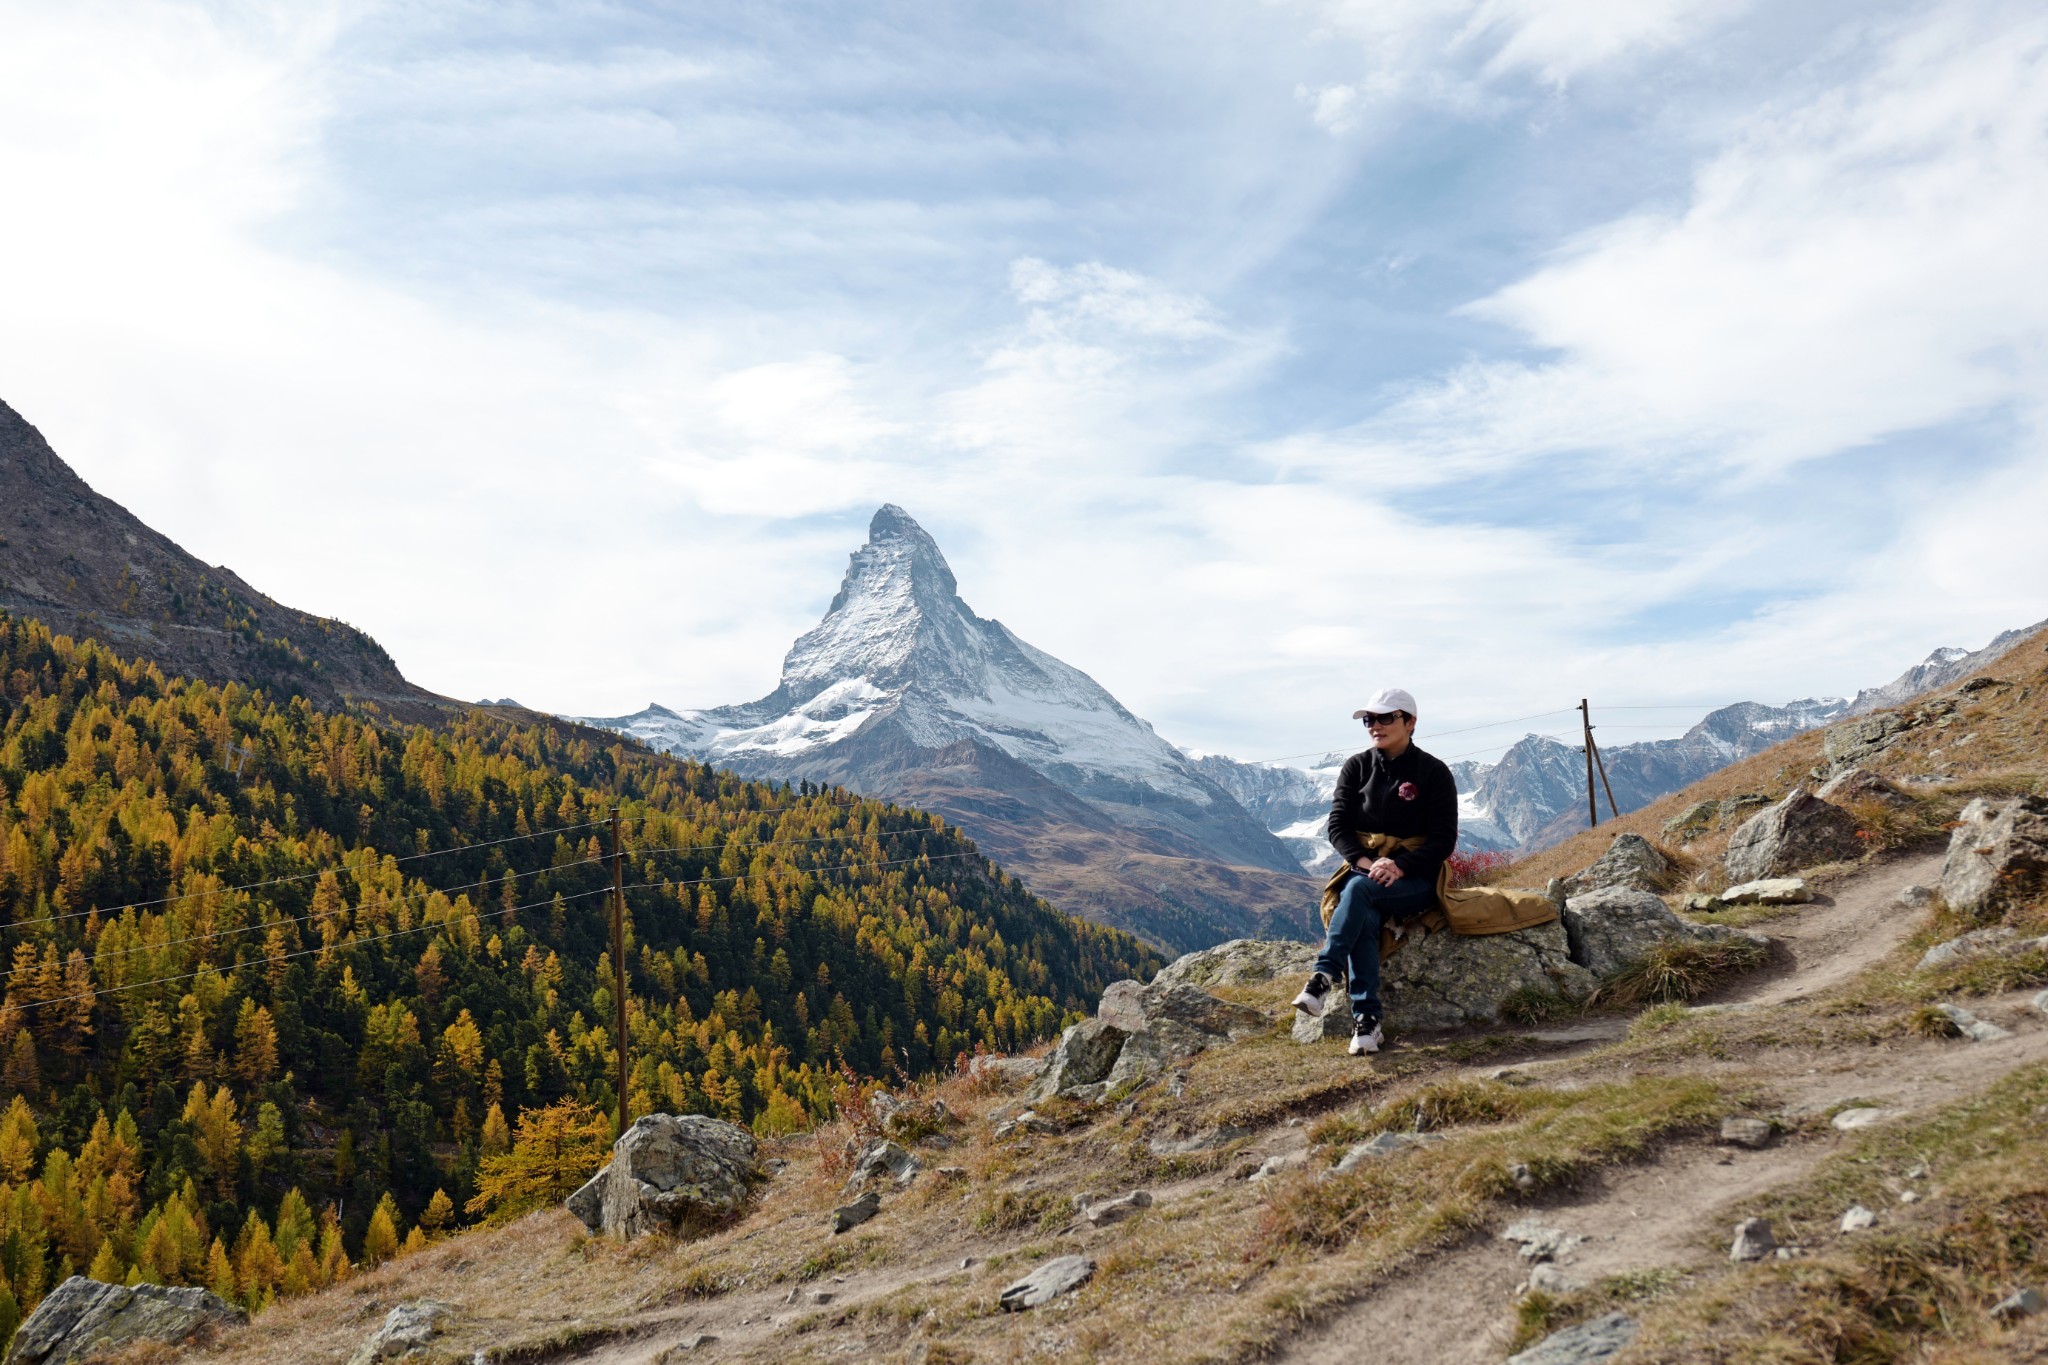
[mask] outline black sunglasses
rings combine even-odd
[[[1403,710],[1390,713],[1367,713],[1362,718],[1364,724],[1368,727],[1379,725],[1383,726],[1393,724],[1396,720],[1405,718],[1406,714]]]

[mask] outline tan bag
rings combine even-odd
[[[1381,959],[1391,956],[1409,935],[1421,936],[1447,928],[1461,936],[1480,936],[1511,932],[1552,922],[1558,918],[1557,905],[1541,892],[1485,887],[1450,890],[1448,864],[1439,868],[1436,890],[1439,905],[1395,926],[1382,927]],[[1368,852],[1381,856],[1420,848],[1427,841],[1422,835],[1399,839],[1383,834],[1362,834],[1359,839]],[[1325,885],[1321,901],[1322,920],[1326,931],[1344,886],[1357,872],[1347,863],[1336,870]]]

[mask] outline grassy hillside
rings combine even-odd
[[[1053,913],[936,818],[841,793],[753,784],[561,725],[523,725],[476,711],[440,730],[391,730],[243,688],[184,681],[0,612],[0,936],[9,963],[0,1017],[0,1327],[64,1274],[221,1284],[248,1304],[334,1279],[420,1219],[458,1221],[482,1158],[504,1150],[519,1112],[567,1099],[609,1109],[616,1056],[605,911],[609,813],[619,807],[624,833],[633,1108],[716,1113],[770,1134],[806,1127],[830,1112],[836,1077],[927,1073],[978,1046],[1009,1050],[1047,1036],[1112,980],[1158,965],[1134,939]]]
[[[1894,715],[1909,723],[1895,744],[1863,765],[1926,799],[1925,829],[1872,828],[1873,843],[1900,842],[1934,832],[1971,793],[2029,789],[2041,778],[2048,749],[2048,630],[2021,642],[1959,687],[1917,698],[1878,716]],[[1728,767],[1696,783],[1503,869],[1498,879],[1519,886],[1577,872],[1601,854],[1617,834],[1631,831],[1682,853],[1686,861],[1703,865],[1722,855],[1739,819],[1709,819],[1690,835],[1664,825],[1699,803],[1752,794],[1778,799],[1795,786],[1818,787],[1817,769],[1825,769],[1825,731],[1810,731]]]

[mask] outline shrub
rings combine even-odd
[[[1450,885],[1452,889],[1488,884],[1513,862],[1513,856],[1506,851],[1490,850],[1474,850],[1469,852],[1454,852],[1446,862],[1450,872]]]

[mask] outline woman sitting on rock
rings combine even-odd
[[[1354,717],[1366,723],[1373,747],[1350,757],[1339,771],[1327,838],[1351,871],[1328,921],[1326,939],[1308,983],[1293,1002],[1297,1010],[1320,1017],[1334,982],[1347,980],[1354,1018],[1350,1055],[1376,1053],[1383,1043],[1383,1010],[1379,995],[1381,931],[1436,907],[1438,872],[1455,848],[1458,833],[1457,786],[1446,764],[1412,744],[1417,715],[1414,697],[1404,689],[1391,688],[1378,691]]]

